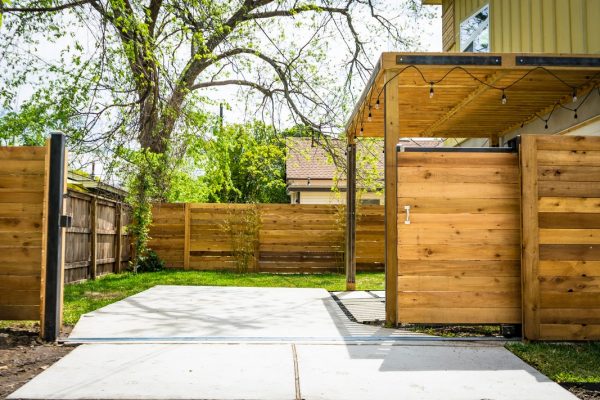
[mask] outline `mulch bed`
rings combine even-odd
[[[14,328],[0,329],[0,398],[3,399],[50,366],[58,360],[73,350],[74,346],[67,346],[43,343],[39,338],[38,327],[30,328]]]
[[[600,399],[600,383],[561,383],[559,384],[572,393],[579,398],[583,400],[596,400]]]

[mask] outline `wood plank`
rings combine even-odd
[[[573,166],[562,166],[558,165],[556,166],[542,166],[538,167],[538,179],[541,181],[561,181],[584,182],[593,182],[598,180],[598,176],[600,176],[600,167],[586,166],[581,166],[577,165]]]
[[[519,214],[467,214],[463,215],[459,214],[427,214],[415,212],[411,214],[411,225],[399,224],[397,229],[402,232],[406,231],[411,232],[412,229],[430,228],[441,229],[502,229],[515,230],[520,228]]]
[[[40,305],[40,291],[39,287],[33,290],[29,289],[21,290],[16,290],[4,291],[2,296],[0,296],[0,305],[15,305],[19,306],[28,305]]]
[[[540,282],[540,289],[546,291],[571,292],[600,292],[600,276],[584,276],[586,277],[578,276],[544,276],[542,275],[537,278]]]
[[[519,292],[521,284],[520,277],[474,277],[452,276],[398,276],[398,286],[400,291],[463,291],[467,292],[474,291],[485,292],[493,288],[494,291],[500,291]]]
[[[33,232],[38,233],[42,231],[42,223],[41,219],[32,217],[24,217],[16,216],[14,217],[10,217],[0,218],[0,232],[11,233],[24,233]]]
[[[555,261],[541,260],[539,264],[539,274],[543,276],[600,276],[600,261]]]
[[[465,198],[494,199],[515,198],[519,198],[519,186],[515,184],[487,183],[437,183],[433,185],[425,183],[406,183],[401,180],[398,184],[398,193],[399,197],[442,197]]]
[[[421,245],[410,245],[398,244],[398,260],[405,260],[471,260],[475,261],[480,260],[519,260],[521,255],[520,252],[520,246],[494,245],[462,244],[458,244],[453,246],[433,244]]]
[[[596,150],[566,150],[538,150],[538,162],[540,166],[566,165],[589,166],[600,166],[600,151]]]
[[[588,198],[566,197],[541,197],[538,204],[539,212],[549,212],[572,213],[600,213],[600,198]]]
[[[0,305],[0,320],[39,320],[40,316],[40,305]]]
[[[412,260],[408,261],[399,261],[399,275],[434,276],[488,277],[520,277],[520,262],[513,260],[483,260],[471,261],[459,260],[455,261],[439,260]]]
[[[540,311],[540,320],[542,324],[600,324],[600,307],[593,309],[567,308],[542,308]]]
[[[518,160],[517,155],[509,153],[464,153],[450,152],[446,153],[442,152],[429,153],[411,152],[406,152],[402,153],[398,153],[398,157],[402,157],[402,161],[398,165],[403,167],[414,166],[462,166],[466,165],[481,166],[495,166],[517,165]]]
[[[537,136],[537,145],[540,150],[552,150],[556,151],[573,150],[579,150],[584,151],[595,150],[600,151],[600,138],[591,136],[566,136],[544,135]]]
[[[596,340],[600,339],[600,324],[593,325],[575,324],[540,324],[540,332],[541,338],[548,340]]]
[[[184,217],[184,236],[183,251],[184,269],[189,269],[190,267],[191,235],[191,228],[190,224],[191,212],[190,204],[186,202],[184,210],[185,219]]]
[[[4,175],[8,174],[21,175],[39,175],[43,176],[45,169],[45,163],[44,159],[36,160],[17,160],[3,159],[2,163],[0,163],[0,174]]]
[[[516,229],[468,229],[462,230],[448,227],[437,229],[415,227],[413,230],[406,230],[407,234],[402,236],[402,243],[407,245],[412,244],[419,244],[423,245],[430,244],[440,244],[451,245],[460,244],[503,245],[520,245],[520,230]]]
[[[596,244],[600,245],[600,229],[539,229],[539,240],[540,244]]]
[[[483,200],[479,198],[433,197],[399,197],[397,200],[399,205],[410,205],[412,212],[439,214],[445,213],[476,214],[518,214],[520,211],[520,198],[500,199],[487,199]]]
[[[600,292],[567,292],[545,291],[541,291],[540,296],[540,304],[541,308],[580,308],[585,309],[594,308],[598,308],[600,304]]]
[[[90,239],[90,277],[92,280],[97,278],[97,258],[98,257],[97,246],[98,239],[97,232],[98,219],[97,212],[97,200],[95,196],[91,201],[90,208],[90,222],[91,226]]]
[[[435,307],[444,308],[469,308],[476,304],[480,308],[519,308],[521,303],[521,297],[520,292],[476,292],[466,292],[462,291],[456,292],[411,292],[407,291],[398,293],[398,304],[401,310],[405,307],[410,308],[431,308]]]
[[[400,323],[407,323],[438,324],[481,324],[496,323],[517,324],[521,324],[521,309],[517,307],[511,308],[455,308],[444,307],[440,308],[402,308],[400,315]]]
[[[521,175],[521,198],[522,210],[521,214],[522,228],[522,267],[521,271],[523,283],[522,294],[523,328],[525,338],[535,340],[540,337],[539,324],[539,310],[540,302],[539,283],[537,279],[539,264],[538,217],[538,186],[537,175],[538,163],[537,156],[538,152],[536,136],[524,135],[521,139],[520,155]]]
[[[596,213],[559,213],[551,212],[553,213],[539,212],[539,227],[546,229],[600,229],[600,214]]]
[[[432,182],[433,183],[481,183],[485,184],[490,183],[519,183],[519,174],[516,165],[498,166],[484,166],[476,168],[462,167],[451,168],[445,167],[424,167],[420,166],[414,167],[409,167],[399,166],[398,171],[398,177],[401,182],[412,183]]]
[[[40,276],[32,276],[12,275],[8,275],[0,274],[0,291],[25,290],[35,290],[39,291],[41,279]]]
[[[580,260],[585,261],[593,261],[600,260],[600,246],[596,245],[564,244],[566,245],[558,244],[560,245],[552,244],[540,245],[540,260],[571,261],[575,260],[576,261]]]
[[[538,184],[539,190],[538,195],[541,197],[569,197],[573,198],[588,197],[600,197],[600,180],[593,182],[579,182],[557,181],[540,181]]]

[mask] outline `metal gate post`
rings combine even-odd
[[[62,219],[65,172],[65,139],[62,133],[52,133],[50,143],[49,178],[48,184],[47,225],[46,266],[44,314],[44,324],[42,328],[42,339],[55,342],[58,337],[61,323],[62,293],[63,278],[62,273],[63,240],[62,236],[61,225],[66,225]]]

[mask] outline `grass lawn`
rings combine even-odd
[[[534,367],[553,380],[557,382],[600,383],[600,343],[597,342],[593,343],[530,343],[526,344],[520,343],[509,343],[506,347],[526,362]]]
[[[68,325],[74,325],[81,315],[145,290],[156,285],[188,285],[213,286],[279,287],[306,288],[323,288],[330,291],[345,290],[345,276],[341,274],[317,274],[313,275],[301,274],[278,275],[253,273],[239,274],[230,272],[165,270],[160,272],[142,273],[138,274],[126,273],[115,275],[108,275],[93,281],[89,281],[79,284],[70,284],[65,286],[64,295],[64,323]],[[362,290],[384,290],[384,273],[357,273],[357,289]]]

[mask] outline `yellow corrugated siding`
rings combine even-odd
[[[600,0],[454,0],[456,43],[450,51],[460,51],[460,22],[471,15],[486,3],[490,3],[490,28],[491,52],[523,52],[600,54]],[[443,8],[448,6],[450,0],[443,0]]]

